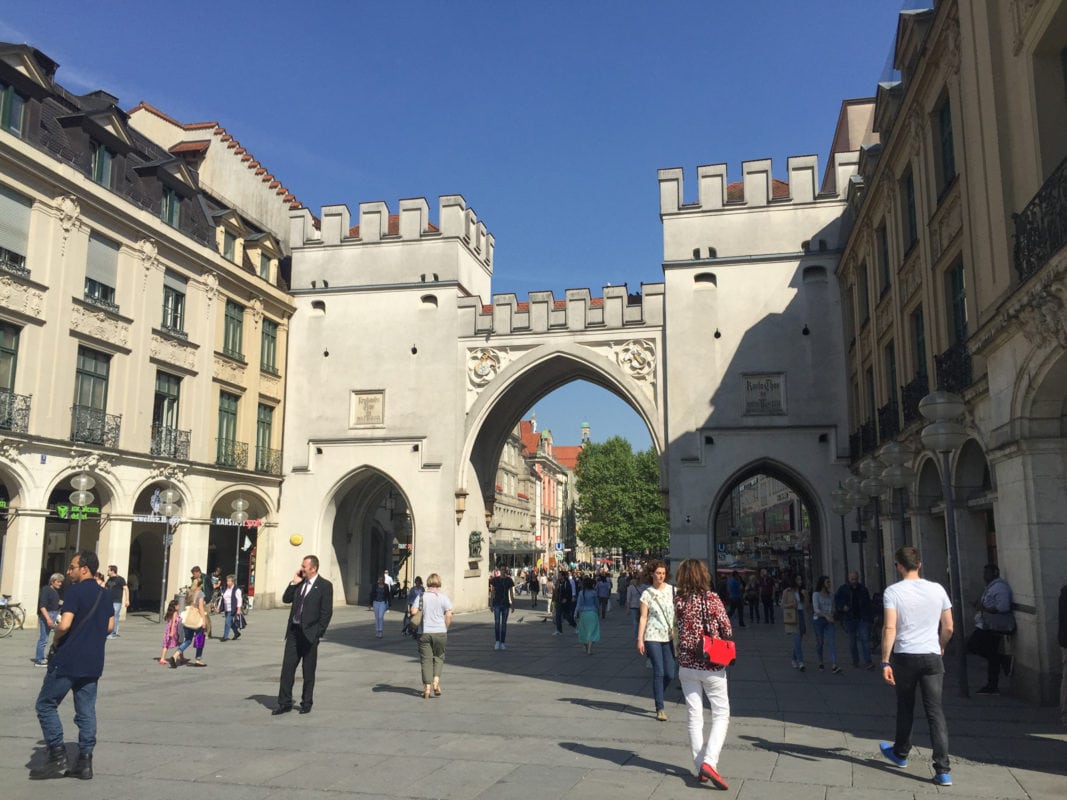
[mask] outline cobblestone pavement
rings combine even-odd
[[[842,676],[815,670],[812,636],[807,638],[809,665],[804,674],[791,669],[788,642],[779,625],[749,625],[736,633],[740,658],[729,676],[732,718],[719,770],[731,786],[725,793],[698,782],[690,770],[684,705],[677,687],[668,688],[667,723],[654,719],[649,671],[633,646],[629,619],[616,605],[603,624],[603,640],[587,657],[569,627],[557,638],[544,612],[521,597],[508,629],[507,651],[494,650],[492,616],[487,612],[459,615],[449,636],[442,697],[424,701],[414,642],[399,635],[400,613],[388,613],[384,639],[374,638],[372,613],[365,608],[339,608],[320,652],[314,713],[272,717],[286,621],[285,610],[254,611],[244,636],[237,642],[210,641],[203,656],[209,667],[171,669],[157,664],[161,631],[153,616],[131,616],[110,643],[98,701],[99,736],[93,781],[29,782],[26,769],[43,755],[33,703],[45,671],[30,664],[37,632],[20,630],[0,642],[0,795],[7,800],[74,797],[141,798],[192,796],[201,799],[366,797],[391,798],[673,798],[701,794],[748,799],[918,798],[946,792],[969,798],[1067,798],[1067,731],[1058,721],[1058,709],[1030,707],[1007,696],[960,698],[950,680],[945,691],[955,786],[941,789],[932,784],[925,724],[919,720],[909,769],[897,769],[878,756],[878,741],[892,736],[895,698],[878,673],[847,667]],[[61,708],[71,754],[77,746],[70,699]],[[975,662],[970,685],[979,686],[982,665]]]

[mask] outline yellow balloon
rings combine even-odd
[[[298,534],[291,535],[289,540],[291,545],[297,547],[301,545],[303,541],[302,535]]]

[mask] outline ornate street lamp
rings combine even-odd
[[[851,476],[843,482],[843,487],[847,492],[845,503],[851,508],[856,510],[859,542],[859,566],[861,581],[866,585],[865,564],[865,533],[863,529],[862,509],[867,503],[867,498],[861,491],[861,480],[855,476]]]
[[[163,568],[162,572],[159,622],[162,623],[166,612],[169,554],[173,539],[173,528],[177,523],[176,519],[180,513],[180,494],[174,489],[169,487],[160,492],[160,500],[159,513],[162,519],[163,527]]]
[[[899,536],[897,547],[907,545],[906,522],[905,514],[906,510],[905,490],[914,480],[916,476],[914,471],[908,465],[914,454],[912,449],[909,445],[896,441],[892,441],[884,446],[880,453],[880,458],[887,465],[882,473],[881,478],[891,489],[900,491],[899,514]]]
[[[845,516],[851,508],[846,501],[848,496],[848,491],[841,487],[839,487],[831,491],[831,507],[832,513],[839,516],[840,520],[841,534],[843,547],[844,569],[846,577],[849,571],[848,552],[848,541],[845,526]]]
[[[861,484],[861,492],[873,500],[874,508],[874,524],[877,534],[877,542],[879,557],[879,575],[882,589],[886,587],[885,555],[884,538],[880,520],[880,500],[887,487],[880,477],[885,465],[875,457],[871,456],[859,464],[859,469],[864,478]]]
[[[80,553],[81,523],[86,514],[85,507],[90,505],[96,498],[90,490],[95,486],[95,479],[89,474],[84,471],[73,476],[70,481],[74,490],[69,497],[73,512],[76,507],[77,524],[76,545],[75,552]]]
[[[941,457],[941,468],[942,488],[945,506],[946,526],[949,551],[949,563],[957,630],[960,638],[957,642],[959,666],[959,683],[961,696],[969,697],[969,689],[967,673],[966,650],[961,638],[964,634],[963,616],[964,611],[958,536],[956,524],[953,491],[950,473],[950,454],[963,446],[967,439],[966,432],[958,420],[965,410],[965,404],[958,395],[939,390],[925,396],[919,403],[919,413],[930,422],[920,433],[924,447],[939,453]]]
[[[236,533],[235,556],[235,565],[234,569],[235,581],[239,579],[239,560],[241,537],[244,523],[249,519],[249,515],[246,510],[249,506],[249,502],[239,497],[231,502],[232,513],[230,515],[230,519],[238,524],[235,529]]]

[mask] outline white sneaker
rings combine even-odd
[[[499,650],[501,647],[501,643],[497,640],[494,644],[494,650]]]
[[[506,644],[503,642],[501,642],[500,645],[500,649],[502,650],[506,650]]]
[[[553,636],[560,636],[562,632],[558,631],[554,631],[553,634]]]
[[[791,664],[792,668],[797,669],[798,665],[798,663],[795,659],[791,659]]]

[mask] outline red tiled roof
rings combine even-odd
[[[387,235],[399,236],[399,226],[400,216],[397,214],[390,214],[388,220]],[[359,238],[359,224],[351,226],[348,232],[349,237]],[[427,222],[427,226],[426,230],[430,232],[438,232],[439,228],[431,222]]]
[[[582,450],[582,446],[564,446],[556,445],[553,450],[553,455],[560,464],[568,469],[575,470],[579,455]]]
[[[171,147],[169,151],[173,154],[190,153],[202,153],[207,150],[211,143],[210,140],[191,141],[181,142]]]
[[[743,182],[734,182],[727,185],[727,202],[739,202],[744,200],[744,186]],[[772,199],[785,199],[790,196],[789,187],[789,183],[776,179],[772,179]]]
[[[537,455],[538,447],[540,440],[540,434],[533,431],[532,420],[522,420],[520,423],[520,438],[522,442],[523,450],[523,455]]]

